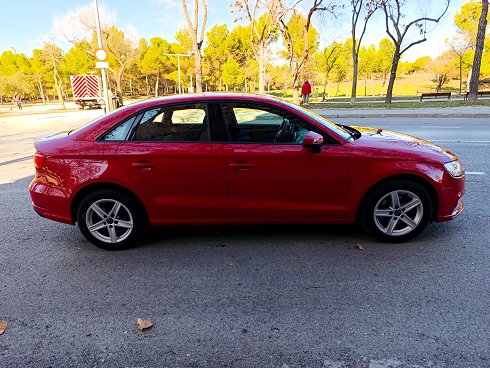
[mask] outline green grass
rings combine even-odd
[[[358,108],[381,109],[419,108],[435,107],[442,108],[450,107],[473,106],[490,106],[490,98],[485,100],[480,100],[474,103],[466,102],[468,101],[456,100],[451,101],[441,100],[437,101],[433,100],[428,100],[421,102],[417,100],[406,102],[397,102],[396,100],[390,104],[387,104],[383,102],[365,102],[352,104],[349,102],[313,102],[309,104],[315,108],[330,108],[334,109],[343,108],[349,108],[354,109]]]
[[[352,105],[349,97],[351,85],[350,81],[346,82],[336,83],[331,82],[329,88],[326,88],[326,92],[330,91],[330,96],[325,102],[321,102],[324,87],[320,85],[313,85],[313,92],[309,100],[317,106],[321,106],[341,108],[407,108],[430,107],[449,107],[466,106],[471,105],[467,102],[456,100],[429,100],[419,101],[421,93],[435,92],[436,82],[432,73],[417,73],[412,75],[404,75],[397,77],[394,85],[392,103],[388,104],[384,104],[386,90],[388,81],[379,80],[366,80],[359,78],[358,83],[356,103]],[[438,91],[443,92],[451,92],[454,99],[459,93],[459,79],[452,79]],[[272,91],[267,93],[274,96],[286,99],[292,99],[292,90],[290,89]],[[481,99],[476,105],[481,106],[488,106],[490,100]],[[490,89],[489,83],[482,83],[479,89],[486,90]],[[463,83],[462,87],[464,91],[467,84]],[[466,75],[462,80],[466,81]],[[401,100],[405,102],[396,102]]]

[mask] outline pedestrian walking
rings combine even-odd
[[[14,105],[17,105],[18,109],[21,110],[22,110],[22,103],[19,95],[16,91],[13,98]]]
[[[311,93],[311,86],[308,81],[309,80],[306,80],[303,85],[301,90],[302,96],[302,104],[308,104],[309,102],[309,97]]]

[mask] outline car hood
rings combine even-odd
[[[428,141],[409,135],[393,131],[359,126],[353,126],[353,128],[358,130],[362,134],[360,138],[352,143],[356,145],[375,150],[377,155],[381,154],[388,158],[401,159],[429,160],[443,163],[458,159],[452,152]]]

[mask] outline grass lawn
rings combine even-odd
[[[393,93],[392,103],[388,104],[384,103],[386,90],[387,81],[375,80],[359,80],[358,85],[356,102],[353,105],[350,101],[350,82],[330,83],[330,97],[326,97],[326,101],[322,102],[323,86],[313,86],[313,91],[309,101],[317,108],[350,108],[391,109],[410,108],[443,107],[478,106],[490,106],[490,98],[481,98],[475,103],[471,103],[463,100],[459,95],[459,80],[455,79],[451,80],[440,89],[439,92],[451,92],[452,96],[452,100],[442,99],[425,99],[420,103],[420,96],[422,93],[435,92],[436,84],[431,73],[417,73],[417,74],[398,77],[395,83]],[[292,99],[292,90],[278,90],[276,91],[271,91],[270,94],[281,98]],[[490,90],[488,84],[482,83],[480,90]],[[463,83],[463,95],[465,92],[466,83]]]
[[[383,102],[367,101],[359,101],[354,104],[346,101],[344,102],[318,102],[312,101],[311,105],[313,105],[317,108],[358,108],[381,109],[419,108],[436,107],[440,108],[468,106],[490,106],[490,99],[482,99],[474,103],[461,100],[455,100],[451,101],[443,100],[425,100],[421,102],[417,99],[412,100],[406,100],[403,102],[394,100],[390,105]]]

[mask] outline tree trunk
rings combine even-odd
[[[298,104],[299,102],[299,91],[297,87],[296,87],[294,88],[293,89],[293,103]]]
[[[60,107],[61,109],[65,109],[62,87],[61,82],[62,82],[60,77],[56,68],[54,70],[53,76],[55,84],[55,87],[58,95]]]
[[[385,103],[390,103],[392,102],[392,98],[394,83],[396,78],[396,74],[398,66],[399,61],[401,56],[399,52],[399,50],[396,50],[394,54],[393,59],[388,86],[385,101]]]
[[[259,52],[257,56],[257,59],[259,71],[259,94],[264,94],[265,92],[265,46],[263,42],[262,41],[259,45]]]
[[[354,51],[353,58],[353,75],[352,84],[351,99],[351,103],[355,103],[357,94],[357,90],[358,70],[358,56]],[[354,50],[355,50],[355,41],[354,43],[353,50]]]
[[[155,97],[158,97],[159,93],[158,90],[159,92],[159,74],[157,74],[157,76],[155,84]]]
[[[478,26],[478,31],[477,36],[476,45],[471,77],[469,87],[470,85],[468,100],[471,101],[477,101],[478,97],[478,92],[480,72],[481,62],[484,46],[486,27],[487,23],[488,5],[488,0],[482,0],[482,8]]]
[[[43,87],[41,78],[43,77],[40,74],[38,77],[38,85],[39,91],[42,101],[43,105],[46,105],[46,99]]]
[[[293,103],[295,104],[299,104],[300,100],[299,95],[299,89],[300,87],[298,85],[299,71],[300,72],[299,68],[294,68],[296,69],[293,74]]]
[[[202,93],[202,60],[201,56],[200,51],[198,48],[195,53],[196,76],[196,93]]]
[[[462,56],[460,56],[459,59],[459,96],[463,95],[462,94]]]
[[[120,93],[122,93],[122,77],[124,70],[124,68],[121,68],[117,75],[116,82],[116,91]]]

